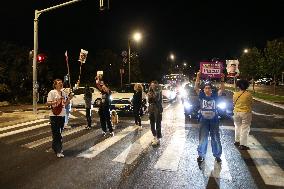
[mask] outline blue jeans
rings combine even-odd
[[[212,119],[207,119],[201,118],[200,121],[199,140],[199,144],[197,149],[198,153],[199,156],[204,157],[205,157],[207,151],[208,139],[209,134],[210,132],[211,141],[211,145],[214,158],[215,157],[220,157],[222,153],[222,148],[220,140],[219,125],[219,121],[217,116],[216,118]]]
[[[65,106],[66,111],[65,120],[65,125],[68,125],[70,112],[70,107],[71,109],[70,102],[69,104]]]

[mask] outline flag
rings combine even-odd
[[[67,51],[66,49],[65,55],[66,59],[66,62],[68,62],[68,56]]]

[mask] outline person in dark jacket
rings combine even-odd
[[[149,105],[148,109],[150,122],[151,126],[151,130],[154,137],[154,138],[152,141],[152,145],[155,146],[159,145],[160,143],[160,139],[162,138],[161,129],[162,114],[163,110],[162,103],[162,92],[160,87],[157,81],[152,81],[150,84],[150,86],[148,94],[148,99]]]
[[[142,129],[141,120],[140,114],[142,106],[142,94],[143,88],[141,84],[136,83],[134,86],[134,92],[135,90],[132,101],[133,105],[133,109],[135,120],[135,125],[139,126],[140,129]]]
[[[107,131],[107,126],[109,131],[109,132],[111,136],[114,136],[114,134],[111,121],[110,114],[110,107],[111,103],[110,98],[111,93],[110,89],[105,85],[107,84],[103,84],[101,89],[102,97],[99,107],[99,113],[101,125],[101,127],[103,131],[103,135],[105,136]]]
[[[85,87],[85,90],[84,96],[85,104],[86,114],[87,124],[86,129],[91,129],[91,121],[92,123],[91,115],[91,111],[92,97],[92,93],[90,88],[87,84]]]

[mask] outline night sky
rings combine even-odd
[[[190,64],[196,64],[202,60],[209,60],[213,58],[228,59],[240,56],[244,48],[254,47],[264,48],[267,40],[283,37],[283,17],[284,3],[280,0],[258,1],[228,1],[224,2],[218,1],[194,1],[186,0],[182,1],[156,0],[110,0],[110,11],[99,11],[99,0],[84,0],[78,3],[42,14],[39,19],[39,48],[57,54],[63,54],[67,50],[77,57],[81,48],[88,50],[91,55],[102,49],[110,49],[118,54],[127,49],[127,39],[132,32],[138,30],[142,32],[143,36],[142,42],[138,44],[133,44],[133,48],[138,52],[145,66],[161,65],[166,59],[170,52],[175,53],[178,62],[186,61]],[[35,8],[39,10],[67,1],[59,0],[11,0],[2,2],[0,7],[1,33],[0,39],[33,48],[33,21]]]

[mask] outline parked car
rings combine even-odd
[[[271,78],[261,78],[255,81],[256,86],[257,85],[271,85],[273,83],[273,79]]]
[[[85,88],[83,87],[79,87],[78,89],[74,90],[74,96],[71,101],[71,107],[74,108],[85,108],[85,102],[84,98]],[[90,87],[92,94],[92,104],[96,105],[94,103],[98,101],[98,99],[101,99],[101,94],[99,90],[94,87]]]

